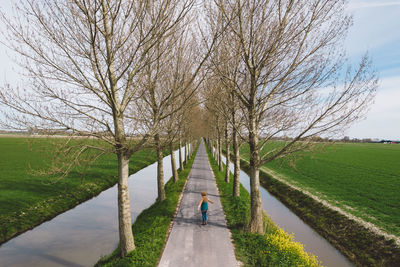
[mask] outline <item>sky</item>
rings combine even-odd
[[[349,57],[354,64],[358,63],[365,52],[368,52],[372,59],[374,67],[378,73],[379,79],[379,86],[375,100],[366,116],[366,118],[356,123],[343,134],[353,138],[370,138],[400,140],[400,0],[349,0],[348,11],[353,14],[353,26],[350,28],[346,42],[346,49]],[[11,82],[19,79],[13,68],[13,62],[7,54],[4,46],[0,43],[0,81],[1,85],[5,81]],[[0,8],[4,11],[9,10],[11,1],[7,0],[0,0]]]
[[[371,107],[365,119],[353,125],[345,134],[351,137],[362,138],[395,139],[400,141],[400,0],[350,0],[349,11],[353,14],[354,23],[348,34],[346,45],[348,54],[354,63],[367,51],[372,58],[374,66],[378,73],[379,77],[379,86],[376,97],[375,102]]]

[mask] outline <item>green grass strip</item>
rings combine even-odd
[[[264,214],[264,223],[265,235],[253,234],[245,230],[250,217],[250,194],[241,184],[240,189],[240,197],[233,197],[233,175],[231,174],[231,178],[229,183],[225,182],[225,171],[219,171],[217,163],[207,148],[208,157],[216,179],[220,194],[222,204],[226,217],[228,227],[231,232],[235,247],[235,252],[237,259],[241,261],[245,266],[321,266],[316,256],[304,251],[303,245],[297,242],[293,241],[293,237],[277,226]]]
[[[166,200],[160,202],[156,202],[147,209],[142,211],[132,226],[136,249],[122,259],[120,257],[120,249],[118,248],[110,255],[100,260],[95,266],[136,266],[140,267],[149,266],[156,266],[160,258],[167,239],[168,230],[174,217],[180,196],[183,192],[184,186],[192,166],[197,150],[197,148],[192,157],[188,161],[183,171],[179,171],[179,180],[174,184],[172,178],[165,184]]]

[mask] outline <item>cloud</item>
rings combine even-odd
[[[381,1],[383,0],[375,1],[368,1],[362,0],[364,1],[353,1],[349,3],[349,10],[353,11],[354,10],[365,8],[383,7],[400,6],[400,2],[398,1]]]
[[[384,75],[396,75],[399,74],[391,70],[400,68],[400,52],[399,48],[400,38],[400,33],[398,29],[400,28],[400,1],[386,1],[350,0],[348,11],[353,14],[354,22],[353,26],[350,28],[346,42],[346,49],[353,63],[358,62],[362,54],[368,51],[378,71],[385,72]]]
[[[363,138],[370,138],[393,139],[400,140],[400,117],[400,76],[394,76],[381,79],[379,89],[375,101],[367,115],[366,119],[352,126],[346,134],[352,137]]]
[[[372,50],[383,45],[391,43],[398,45],[398,41],[400,40],[400,35],[398,30],[400,26],[400,0],[399,5],[393,6],[385,6],[382,8],[371,8],[363,9],[352,12],[354,15],[354,25],[350,29],[347,41],[347,45],[353,53],[364,49]]]

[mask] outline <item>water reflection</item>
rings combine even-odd
[[[306,251],[310,252],[317,256],[324,266],[334,267],[335,266],[341,267],[350,266],[355,266],[326,240],[322,237],[314,230],[306,224],[283,204],[273,196],[264,188],[260,186],[260,191],[262,200],[263,208],[275,223],[289,233],[293,233],[295,241],[297,241],[303,244]],[[250,192],[250,184],[249,177],[242,169],[240,172],[240,180],[243,186]],[[230,171],[233,173],[234,169],[233,163],[230,163]],[[225,161],[225,157],[223,157],[224,163]]]
[[[0,267],[19,266],[93,266],[101,256],[110,254],[116,247],[118,243],[117,194],[117,186],[114,186],[88,201],[83,203],[45,223],[3,244],[0,248]],[[157,165],[155,163],[130,176],[129,183],[131,201],[132,221],[134,221],[140,212],[150,206],[155,200],[157,196],[157,183],[156,179]],[[164,167],[165,183],[172,176],[170,156],[163,159]],[[178,159],[179,154],[177,150],[174,157]]]

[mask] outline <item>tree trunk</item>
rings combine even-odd
[[[233,190],[233,196],[238,197],[240,196],[240,152],[238,144],[238,139],[237,132],[235,127],[233,127],[233,130],[232,135],[234,158],[233,156],[234,162],[234,175]]]
[[[182,143],[180,137],[179,140],[179,163],[181,172],[183,170],[184,170],[183,160],[182,155]]]
[[[223,171],[222,156],[222,147],[220,134],[218,134],[218,159],[219,171]]]
[[[177,172],[175,156],[173,148],[173,144],[171,141],[170,146],[170,150],[171,166],[172,170],[173,178],[174,183],[177,182],[179,177],[178,176],[178,172]]]
[[[131,216],[130,203],[128,182],[129,170],[129,156],[124,156],[122,152],[118,152],[117,156],[118,158],[118,210],[119,232],[121,257],[125,257],[127,254],[135,249],[132,228]]]
[[[218,165],[217,149],[218,143],[217,142],[217,138],[214,142],[214,157]]]
[[[159,134],[156,134],[154,137],[157,154],[157,178],[158,194],[157,201],[161,201],[165,200],[165,193],[164,182],[163,163],[163,154],[160,142]]]
[[[251,210],[251,216],[249,228],[250,228],[250,232],[263,234],[262,204],[261,199],[259,187],[260,187],[259,174],[259,152],[257,148],[258,142],[258,136],[257,131],[255,126],[256,124],[255,120],[250,114],[250,125],[251,125],[249,133],[250,160],[250,184]]]
[[[251,200],[251,213],[250,228],[250,232],[263,234],[263,228],[262,209],[262,205],[260,193],[259,188],[260,184],[259,179],[259,168],[255,166],[250,166],[250,178]]]
[[[120,252],[122,258],[135,249],[133,234],[132,229],[132,224],[130,202],[129,189],[128,185],[129,169],[129,163],[131,154],[128,153],[123,145],[126,143],[126,138],[124,128],[123,116],[114,111],[113,117],[114,121],[115,136],[115,140],[117,144],[115,148],[118,160],[118,216],[119,234]],[[117,101],[119,96],[115,93],[114,97]]]
[[[218,159],[218,138],[216,138],[214,147],[215,153],[215,159],[217,163],[218,164],[219,164]]]
[[[187,164],[188,156],[188,155],[187,140],[186,142],[185,140],[185,152],[184,163]]]
[[[225,182],[228,182],[229,184],[230,164],[230,153],[229,144],[228,127],[226,123],[225,136],[225,138],[226,160],[225,180]]]
[[[213,155],[215,160],[217,161],[217,144],[216,139],[213,143],[213,147],[214,155]]]

